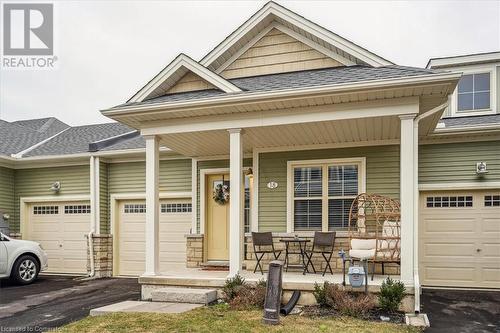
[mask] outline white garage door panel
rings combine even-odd
[[[73,213],[65,212],[65,206],[73,206],[77,205],[84,206],[88,205],[88,202],[44,202],[42,203],[34,203],[29,205],[28,233],[26,238],[40,243],[46,252],[48,257],[48,267],[47,272],[56,273],[66,273],[85,274],[87,269],[87,243],[85,235],[88,234],[90,223],[90,213]],[[54,210],[49,214],[47,209],[43,210],[43,207],[57,207],[57,214]]]
[[[143,274],[145,270],[145,213],[125,213],[125,205],[136,204],[144,204],[144,201],[124,201],[119,204],[119,216],[120,216],[118,228],[118,250],[119,256],[117,262],[117,274],[122,275],[137,276]],[[190,232],[191,224],[191,212],[176,213],[168,212],[160,212],[160,219],[159,235],[160,241],[160,272],[166,272],[181,268],[185,268],[186,264],[186,244],[185,235]],[[190,205],[190,201],[186,200],[175,200],[162,200],[161,203],[181,203]]]
[[[485,206],[485,195],[497,194],[484,191],[468,191],[466,192],[432,192],[422,193],[420,200],[420,232],[419,239],[420,277],[423,285],[432,286],[500,288],[500,206]],[[457,207],[442,207],[442,201],[448,206],[452,199],[461,196],[472,197],[472,206]],[[436,198],[440,203],[427,205],[427,197]]]

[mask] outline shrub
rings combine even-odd
[[[363,317],[375,306],[374,297],[370,294],[348,292],[337,285],[333,284],[326,285],[325,292],[326,303],[331,307],[340,312],[341,314],[356,317]]]
[[[264,304],[265,299],[266,289],[262,284],[258,284],[254,287],[247,285],[241,286],[237,291],[236,296],[231,300],[229,302],[231,308],[237,310],[245,310],[257,307],[262,309]]]
[[[326,280],[323,285],[316,283],[315,282],[313,294],[319,306],[324,307],[329,306],[326,295],[329,284]]]
[[[245,283],[245,279],[238,274],[237,274],[232,278],[230,278],[226,279],[225,283],[222,289],[224,296],[224,300],[227,302],[231,301],[231,300],[237,296],[238,290],[242,288],[243,287]]]
[[[405,291],[406,290],[404,284],[400,281],[394,281],[389,277],[385,280],[384,280],[381,286],[379,296],[378,295],[379,306],[384,310],[389,312],[393,312],[397,311],[404,297]]]

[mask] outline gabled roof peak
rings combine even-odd
[[[192,72],[217,88],[227,93],[240,92],[240,89],[225,79],[201,65],[190,57],[183,53],[181,53],[168,65],[158,74],[131,98],[128,102],[139,102],[162,95],[187,73]]]
[[[260,32],[271,24],[275,24],[278,26],[300,35],[306,36],[322,48],[322,52],[330,52],[335,53],[352,63],[344,63],[345,65],[356,64],[364,64],[376,67],[388,65],[392,65],[393,63],[326,29],[294,12],[273,1],[269,1],[237,29],[227,37],[201,60],[200,64],[215,72],[219,72],[220,67],[227,64],[241,48],[242,44],[251,43],[253,38],[257,37]]]

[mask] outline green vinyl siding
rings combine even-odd
[[[108,164],[100,162],[99,169],[99,194],[100,204],[100,234],[108,234],[110,231],[110,226],[108,222],[109,220],[109,207],[108,184]]]
[[[20,197],[54,196],[56,198],[63,195],[90,195],[90,172],[89,165],[80,165],[76,166],[53,167],[30,169],[18,169],[15,173],[15,213],[11,223],[11,228],[15,231],[19,231],[19,223]],[[57,194],[50,190],[52,184],[57,181],[61,182],[61,189]]]
[[[125,162],[123,163],[110,163],[108,167],[108,186],[110,194],[123,193],[145,193],[145,162]],[[159,188],[160,192],[191,192],[191,159],[177,159],[175,160],[164,160],[160,161]]]
[[[287,200],[286,196],[287,188],[287,161],[347,158],[366,157],[366,192],[371,193],[377,193],[395,198],[399,198],[399,144],[389,146],[381,146],[349,148],[280,152],[260,153],[259,159],[259,231],[265,231],[286,232]],[[274,181],[278,183],[278,187],[274,189],[267,188],[268,181]]]
[[[212,160],[198,161],[197,166],[197,194],[196,203],[197,225],[197,233],[200,229],[200,169],[212,169],[229,168],[229,160],[227,159],[225,160]],[[252,167],[252,158],[247,158],[243,160],[243,167]]]
[[[473,142],[442,144],[434,144],[424,145],[419,147],[419,184],[446,183],[496,182],[500,181],[500,141],[483,141],[481,142]],[[482,161],[487,163],[488,174],[476,175],[476,163]]]
[[[107,202],[107,209],[109,212],[110,198],[111,194],[129,193],[145,193],[145,161],[140,162],[133,162],[111,163],[107,164],[107,187],[108,191]],[[192,163],[191,159],[177,159],[173,160],[160,160],[159,192],[191,192],[191,187]],[[106,228],[110,229],[110,223],[109,214],[107,214]],[[101,223],[101,231],[103,227]]]
[[[12,218],[14,215],[14,184],[15,170],[3,167],[0,167],[0,211],[5,214],[9,214]],[[12,220],[8,221],[12,226]]]

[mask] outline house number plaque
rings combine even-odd
[[[282,287],[282,262],[276,260],[270,262],[269,267],[267,283],[267,288],[265,297],[263,319],[264,324],[270,324],[274,325],[279,324],[279,316],[281,303]]]
[[[278,187],[278,183],[274,181],[271,181],[267,183],[267,187],[270,189],[274,189]]]

